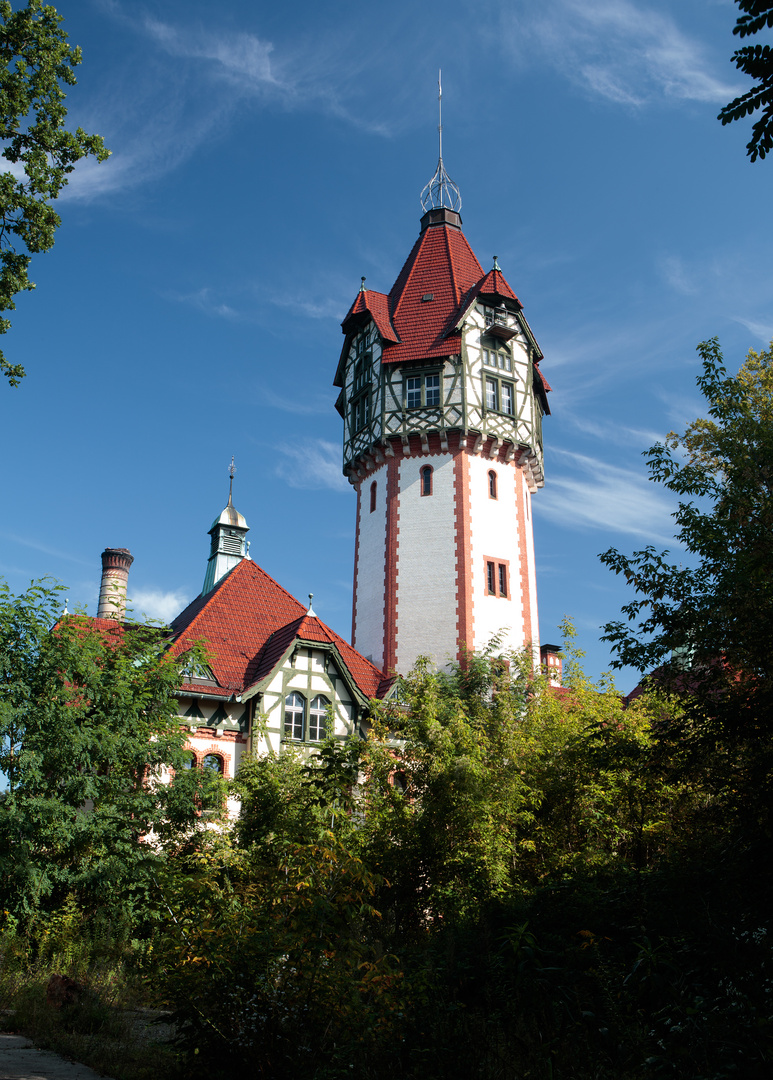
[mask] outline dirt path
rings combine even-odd
[[[84,1065],[71,1062],[51,1052],[37,1049],[30,1040],[22,1036],[0,1033],[0,1080],[100,1080],[100,1075]]]

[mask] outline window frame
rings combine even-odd
[[[433,479],[434,475],[434,469],[429,463],[421,466],[419,471],[420,489],[420,493],[421,497],[425,497],[432,496],[434,483]]]
[[[492,369],[482,367],[484,412],[492,412],[514,419],[516,418],[516,381],[514,376],[503,378]],[[489,396],[489,385],[493,386],[493,405],[491,404]],[[503,408],[505,396],[509,399],[510,410]]]
[[[484,581],[484,595],[499,599],[511,599],[510,561],[499,557],[485,555],[483,559]]]
[[[421,408],[440,408],[442,404],[443,374],[442,369],[435,368],[431,369],[405,370],[403,377],[403,411],[411,411]],[[408,395],[418,393],[419,397],[418,403],[410,404]],[[434,399],[437,394],[437,400],[428,401],[428,389]],[[408,382],[418,382],[419,386],[408,387]],[[437,382],[428,387],[428,380],[437,380]]]
[[[354,436],[369,425],[371,418],[371,388],[372,350],[365,333],[356,338],[349,406],[350,433]]]
[[[297,744],[305,744],[318,745],[328,737],[332,704],[330,698],[325,693],[316,693],[312,699],[300,691],[291,689],[284,697],[283,716],[282,741]],[[312,737],[313,716],[315,720],[314,727],[318,737]],[[294,716],[288,731],[288,713]],[[320,717],[324,718],[321,723],[323,734],[319,736],[320,726]],[[317,702],[324,702],[324,709],[317,706]],[[295,704],[289,706],[290,699],[297,699]],[[302,734],[297,734],[299,727]],[[297,719],[300,714],[300,725]],[[301,706],[297,705],[300,700]]]

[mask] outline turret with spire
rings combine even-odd
[[[344,422],[343,471],[358,492],[352,643],[386,670],[407,673],[418,655],[428,655],[441,667],[451,658],[464,659],[464,647],[482,648],[499,633],[504,649],[538,645],[536,582],[530,500],[543,484],[542,417],[548,413],[548,385],[540,370],[541,351],[496,257],[486,273],[462,232],[461,196],[443,164],[442,89],[439,81],[438,165],[422,192],[420,233],[389,294],[362,287],[342,324],[345,340],[335,378],[340,393],[336,406]]]
[[[211,547],[202,590],[202,596],[206,595],[213,589],[217,582],[244,558],[249,558],[246,534],[249,530],[246,520],[235,508],[232,499],[234,478],[236,470],[233,456],[229,469],[229,493],[227,505],[213,523],[209,531],[211,538]]]

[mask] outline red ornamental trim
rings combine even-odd
[[[458,647],[457,662],[464,663],[464,645],[471,647],[474,641],[473,632],[473,614],[471,547],[470,505],[469,486],[470,482],[469,469],[469,461],[466,449],[458,446],[454,456],[454,483],[455,493],[454,504],[456,548],[457,620],[456,627]]]
[[[397,565],[399,542],[399,463],[397,456],[388,458],[387,475],[386,508],[385,577],[384,635],[383,644],[383,670],[389,674],[396,669],[397,602]]]
[[[357,621],[357,606],[359,575],[360,526],[362,483],[361,482],[356,485],[357,494],[356,521],[353,585],[352,614],[352,628],[351,637],[352,645],[357,649],[356,619]]]
[[[520,582],[524,632],[524,645],[534,644],[534,640],[532,624],[531,598],[525,518],[525,483],[522,466],[517,466],[516,471],[516,500],[518,529]]]

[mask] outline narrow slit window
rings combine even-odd
[[[508,593],[507,584],[507,567],[503,564],[499,564],[499,592],[500,596],[507,597]]]
[[[496,595],[495,563],[490,561],[486,563],[487,571],[487,581],[488,593],[491,595]]]
[[[377,483],[375,481],[371,483],[370,490],[370,511],[371,513],[375,511],[376,507]]]
[[[488,471],[488,483],[489,497],[496,500],[498,498],[497,491],[497,473],[493,470]]]
[[[431,466],[423,466],[420,473],[421,479],[421,496],[432,496],[433,470]]]

